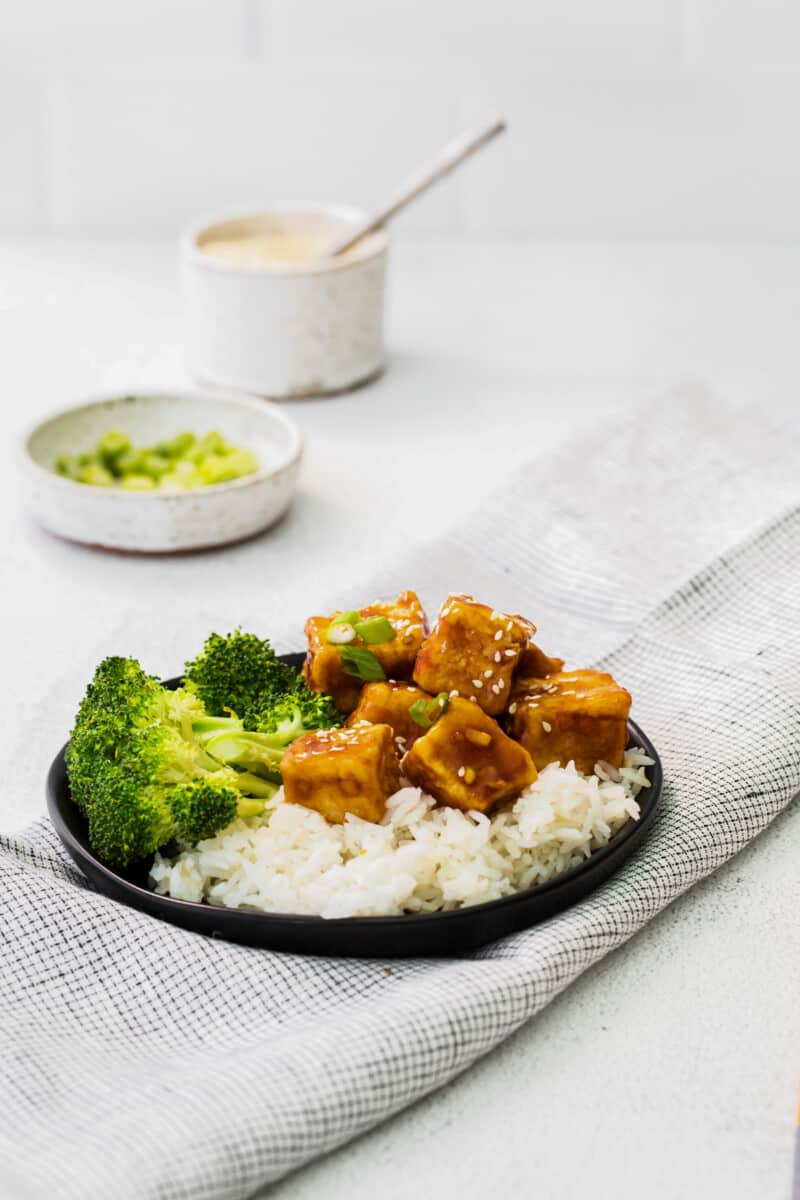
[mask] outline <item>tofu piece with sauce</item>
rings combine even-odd
[[[500,613],[466,595],[450,595],[441,607],[435,627],[419,649],[412,679],[422,688],[433,694],[445,691],[452,695],[474,699],[487,714],[497,715],[505,710],[510,699],[512,677],[520,656],[535,632],[535,626],[520,616]]]
[[[530,754],[539,771],[554,761],[566,765],[571,759],[580,773],[591,774],[597,762],[606,762],[617,768],[621,765],[627,740],[627,720],[631,703],[631,695],[608,674],[597,670],[589,669],[554,673],[542,678],[517,677],[506,720],[506,729]]]
[[[286,800],[315,810],[331,823],[342,824],[348,813],[371,822],[379,823],[385,812],[387,798],[401,787],[400,767],[391,727],[385,724],[364,725],[358,727],[316,731],[294,740],[280,763]]]
[[[392,728],[398,752],[402,755],[426,729],[426,714],[423,714],[423,723],[419,723],[411,714],[412,706],[428,708],[436,703],[432,696],[412,684],[397,682],[373,682],[365,685],[362,689],[357,706],[347,719],[346,727],[355,727],[363,722],[374,724],[387,724]]]
[[[312,615],[305,624],[308,647],[303,673],[306,682],[312,690],[330,695],[337,706],[344,713],[351,713],[358,703],[364,679],[348,672],[340,649],[345,644],[367,651],[373,655],[385,677],[391,680],[410,680],[418,651],[423,642],[427,628],[424,610],[415,591],[405,591],[393,602],[375,602],[357,610],[359,621],[383,616],[393,627],[395,637],[379,644],[369,643],[355,634],[348,643],[331,644],[326,637],[332,622],[343,614],[335,613],[327,617]]]
[[[565,665],[563,659],[549,656],[542,651],[535,643],[529,642],[520,656],[517,667],[517,677],[540,678],[562,671]]]
[[[409,781],[435,797],[441,803],[464,810],[475,810],[486,813],[502,801],[516,796],[537,778],[536,768],[526,749],[506,735],[497,723],[475,702],[461,698],[450,699],[443,713],[427,732],[417,739],[402,761],[402,771]]]

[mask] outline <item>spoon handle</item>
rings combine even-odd
[[[473,154],[506,129],[505,120],[499,119],[475,132],[459,136],[446,145],[435,159],[427,164],[410,178],[391,201],[352,230],[342,239],[325,252],[324,258],[334,257],[348,250],[368,234],[383,226],[386,222]]]

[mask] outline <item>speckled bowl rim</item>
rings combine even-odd
[[[226,262],[203,252],[197,243],[200,236],[219,224],[265,217],[285,218],[309,216],[327,216],[341,219],[354,224],[364,219],[366,214],[361,210],[346,205],[326,204],[314,204],[301,208],[268,208],[257,210],[237,209],[208,216],[194,222],[180,235],[180,253],[182,258],[210,271],[247,277],[312,277],[359,267],[365,263],[386,253],[390,241],[385,229],[374,230],[362,244],[343,256],[312,264],[260,264],[249,265]]]
[[[67,478],[44,466],[33,457],[30,448],[31,441],[45,426],[66,416],[132,397],[134,403],[140,399],[167,400],[172,397],[190,400],[196,398],[247,409],[259,416],[267,412],[278,419],[290,435],[292,443],[285,457],[275,465],[267,467],[261,466],[257,471],[237,479],[190,489],[136,491],[119,487],[92,488],[94,492],[130,502],[154,503],[165,499],[181,501],[197,500],[201,497],[246,489],[265,480],[276,478],[294,468],[303,456],[304,439],[297,425],[278,405],[266,399],[252,398],[227,392],[197,389],[168,388],[160,389],[147,388],[130,390],[94,397],[81,403],[54,410],[27,430],[21,440],[20,450],[27,468],[41,474],[50,482],[69,489],[80,489],[84,493],[91,485]]]

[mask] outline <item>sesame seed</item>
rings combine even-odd
[[[505,686],[505,680],[501,678],[501,679],[498,680],[498,684],[497,685],[499,690],[503,690]]]
[[[454,698],[458,697],[460,693],[457,689],[452,689],[449,694],[450,698]]]
[[[543,730],[547,733],[551,732],[552,727],[550,723],[546,721],[541,722]]]
[[[473,695],[469,697],[470,701],[475,702],[477,702],[477,697],[474,695]]]
[[[506,649],[504,653],[505,653],[506,657],[516,657],[517,651],[513,649]]]
[[[462,778],[465,776],[465,768],[466,767],[462,766],[458,769],[457,775]]]
[[[499,630],[495,633],[494,638],[497,641],[502,639],[503,634],[503,630]]]
[[[517,704],[518,703],[514,702],[509,705],[508,712],[513,715],[517,710]]]
[[[499,686],[497,684],[493,684],[491,689],[494,694],[497,695],[499,694],[500,690]]]
[[[576,694],[574,690],[570,689],[571,690],[564,690],[561,694],[564,696],[570,695],[574,695]]]
[[[576,693],[577,699],[581,699],[585,698],[585,693],[583,692],[578,692],[580,693]]]
[[[492,677],[493,672],[491,668],[484,670],[484,677],[488,679]]]
[[[510,619],[506,626],[506,630],[507,632],[511,632],[513,628],[513,623]]]
[[[501,662],[501,653],[498,649],[498,651],[496,651],[494,657],[494,661],[497,663]]]
[[[483,680],[479,679],[473,679],[472,682],[473,686],[478,689],[482,688],[483,684]]]

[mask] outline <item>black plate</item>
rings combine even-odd
[[[313,916],[265,913],[217,907],[156,894],[146,886],[151,858],[124,871],[111,870],[96,857],[88,842],[87,824],[70,795],[63,747],[52,763],[47,780],[48,811],[60,838],[75,863],[98,890],[116,900],[193,931],[262,948],[306,954],[382,958],[455,954],[466,952],[544,920],[574,904],[599,886],[630,857],[645,835],[653,818],[661,794],[662,770],[656,749],[634,722],[628,722],[629,744],[641,747],[655,762],[648,770],[651,786],[638,796],[642,812],[638,821],[629,820],[610,842],[584,862],[553,881],[501,899],[446,912],[390,917],[357,917],[330,919]],[[302,653],[281,656],[289,664],[298,668],[304,659]],[[171,679],[166,686],[178,687],[180,679]]]

